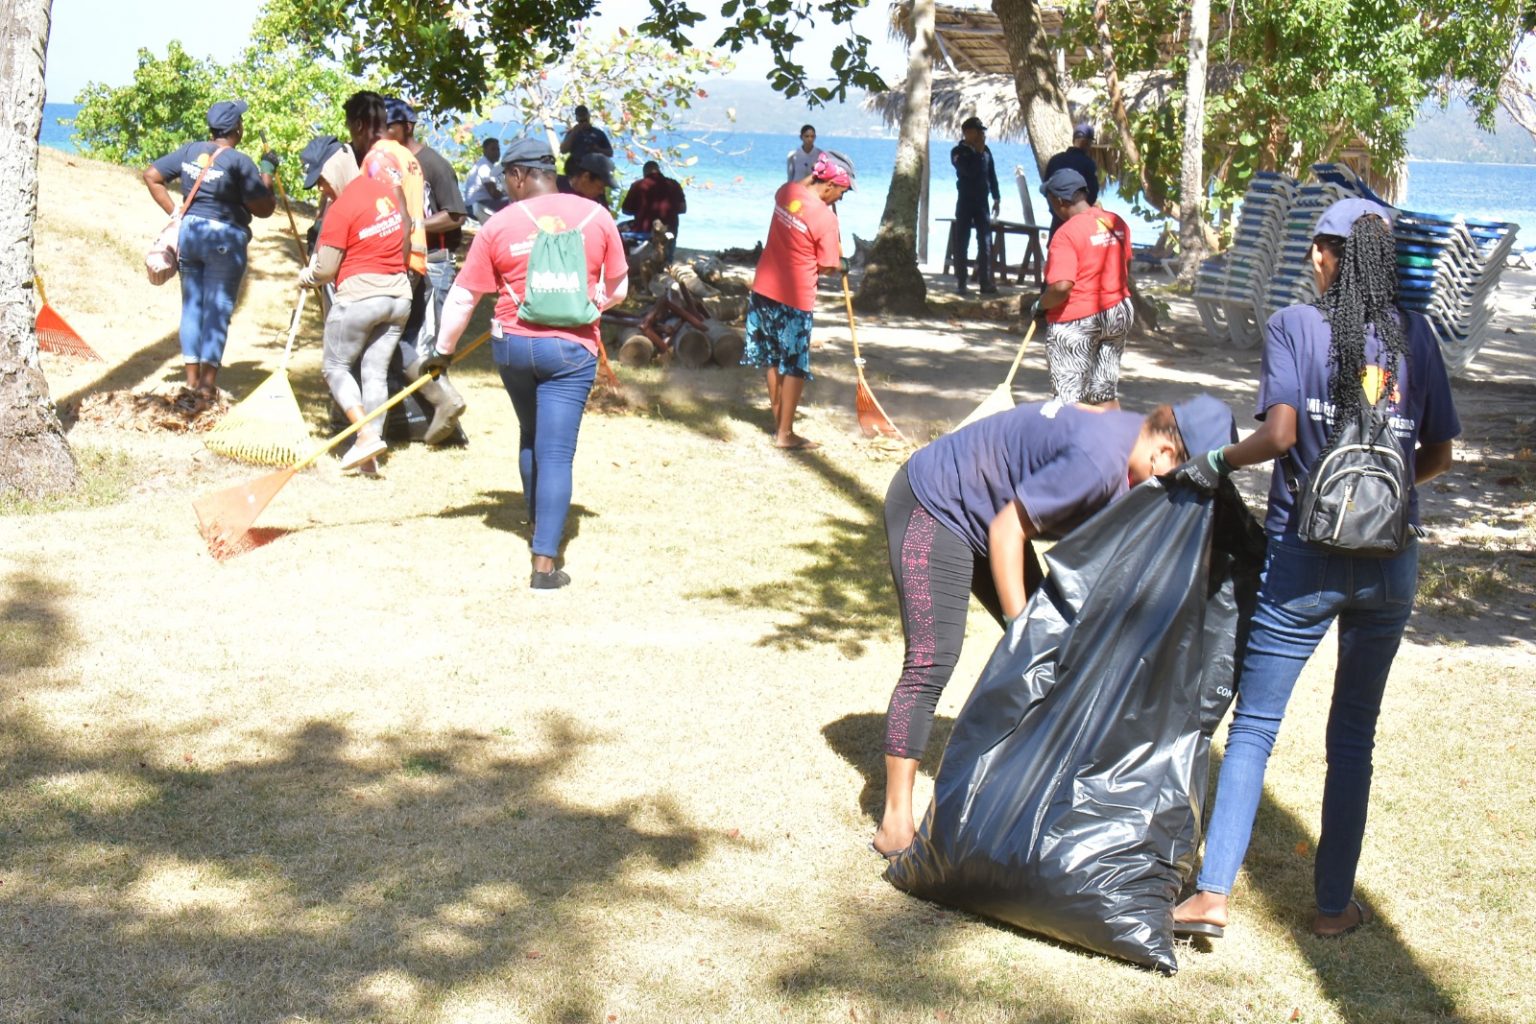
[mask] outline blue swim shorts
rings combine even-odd
[[[809,369],[809,358],[812,317],[811,312],[798,309],[753,292],[750,296],[746,322],[746,336],[741,365],[776,369],[780,375],[813,379]]]

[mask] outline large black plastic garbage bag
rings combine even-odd
[[[1207,786],[1210,737],[1232,700],[1239,640],[1251,615],[1262,560],[1264,537],[1228,481],[1214,499],[1153,479],[1095,516],[1047,553],[1048,576],[997,648],[956,721],[936,777],[934,798],[912,848],[887,869],[887,880],[917,896],[1001,920],[1050,937],[1169,973],[1175,972],[1171,911],[1182,884],[1193,868]]]

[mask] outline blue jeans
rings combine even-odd
[[[198,216],[185,215],[179,234],[178,264],[182,295],[182,315],[180,323],[180,341],[185,362],[220,365],[236,300],[247,264],[247,249],[250,233],[242,227]]]
[[[420,358],[430,354],[440,328],[442,308],[456,277],[456,266],[451,253],[448,258],[438,261],[428,260],[426,273],[420,284],[420,290],[413,298],[411,316],[407,321],[400,340],[403,366],[410,367]],[[426,315],[426,307],[430,302],[432,309],[430,320]]]
[[[519,469],[529,516],[535,527],[531,548],[535,555],[554,557],[559,553],[572,494],[572,466],[581,419],[597,370],[597,358],[580,344],[563,339],[509,335],[492,341],[492,354],[519,421]]]
[[[963,288],[967,285],[968,269],[968,254],[971,233],[974,229],[977,240],[977,276],[983,289],[993,288],[993,279],[990,248],[993,235],[989,208],[985,193],[979,200],[968,198],[957,201],[953,230],[956,232],[954,257],[958,287]]]
[[[1337,666],[1325,744],[1327,761],[1320,836],[1313,870],[1317,910],[1328,915],[1343,913],[1351,898],[1367,815],[1375,729],[1386,681],[1412,607],[1417,582],[1417,540],[1398,556],[1382,559],[1331,555],[1293,537],[1271,536],[1261,588],[1239,676],[1236,708],[1229,730],[1197,888],[1229,895],[1246,852],[1263,787],[1264,772],[1292,690],[1304,666],[1336,617],[1339,621]]]

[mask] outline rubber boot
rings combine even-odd
[[[421,386],[418,391],[433,407],[433,418],[422,439],[429,445],[438,445],[453,437],[459,419],[466,407],[465,401],[448,380],[446,373],[442,373],[434,380]],[[419,376],[419,361],[403,369],[407,379],[414,383]]]

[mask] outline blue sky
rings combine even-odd
[[[162,56],[170,39],[179,39],[190,54],[222,61],[233,59],[242,49],[262,0],[219,0],[194,8],[144,0],[53,0],[53,21],[47,63],[47,86],[49,102],[72,102],[86,82],[97,81],[118,87],[131,81],[139,47],[145,47]],[[887,40],[887,0],[874,0],[857,18],[856,25],[874,44],[876,65],[889,82],[904,75],[904,48]],[[649,8],[643,0],[600,0],[594,23],[600,30],[635,25]],[[827,66],[831,50],[842,37],[829,31],[812,33],[798,54],[808,69]],[[763,50],[740,54],[736,76],[762,77],[771,64]],[[696,44],[707,45],[719,33],[719,18],[708,19],[693,37]],[[719,0],[700,0],[700,6],[714,6]]]

